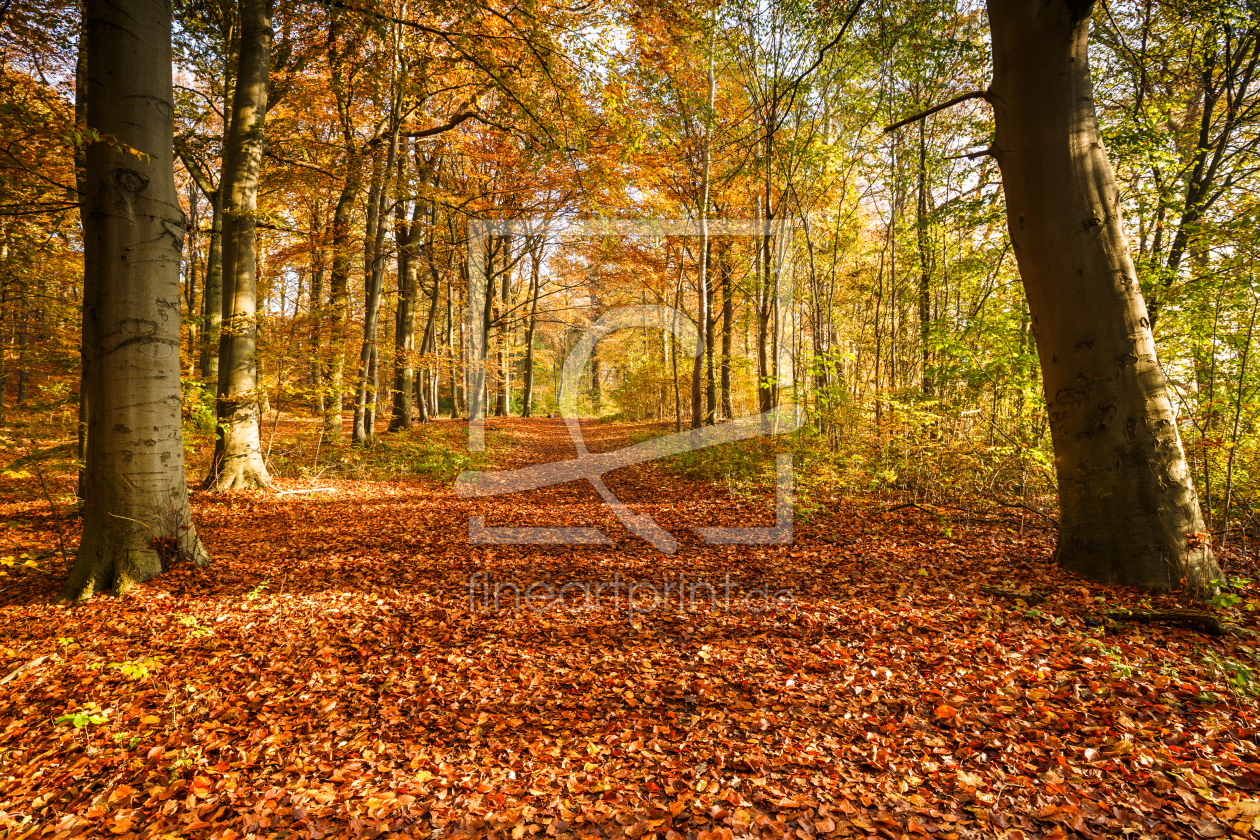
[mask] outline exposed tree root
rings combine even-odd
[[[1106,611],[1105,616],[1110,620],[1138,623],[1156,623],[1195,628],[1216,636],[1222,636],[1233,632],[1233,628],[1221,621],[1219,617],[1211,613],[1200,610],[1188,609],[1152,610],[1135,610],[1119,609]]]

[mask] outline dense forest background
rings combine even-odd
[[[701,365],[656,329],[622,332],[602,342],[578,400],[584,414],[625,420],[716,421],[787,399],[808,407],[807,444],[820,471],[858,489],[907,491],[924,500],[971,494],[1051,510],[1055,485],[1040,376],[1024,297],[1007,232],[997,163],[983,153],[993,133],[990,106],[975,98],[888,133],[884,127],[988,82],[991,61],[985,15],[977,3],[927,2],[822,6],[780,1],[706,8],[627,3],[277,5],[257,195],[258,418],[263,438],[281,417],[323,415],[309,430],[330,460],[348,438],[363,442],[386,427],[468,413],[468,221],[531,219],[535,234],[503,238],[491,258],[496,292],[487,312],[490,414],[556,413],[559,369],[581,330],[615,305],[677,305],[709,339]],[[1099,116],[1123,196],[1131,244],[1206,522],[1218,541],[1228,542],[1253,522],[1258,476],[1255,247],[1260,19],[1246,2],[1174,0],[1158,3],[1111,2],[1095,11],[1091,52]],[[0,323],[6,403],[36,406],[74,423],[82,271],[81,232],[74,193],[76,157],[92,138],[75,110],[80,10],[72,3],[6,5],[0,133]],[[177,180],[189,226],[182,272],[184,411],[191,433],[212,431],[222,288],[223,150],[240,57],[241,16],[235,3],[190,2],[175,8]],[[564,226],[579,220],[665,218],[699,224],[702,219],[792,221],[764,269],[769,238],[711,235],[703,260],[697,236],[562,237]],[[326,463],[288,462],[267,448],[272,472],[316,474]]]

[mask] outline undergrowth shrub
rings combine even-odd
[[[308,451],[282,451],[272,453],[271,466],[276,475],[298,477],[329,475],[360,480],[391,480],[424,477],[447,483],[451,482],[463,471],[487,468],[495,452],[505,448],[510,437],[500,430],[486,429],[486,452],[468,452],[465,427],[442,423],[427,423],[402,432],[379,433],[365,446],[352,446],[347,443],[323,447],[317,459]]]
[[[774,483],[776,454],[794,454],[794,482],[798,508],[809,510],[814,495],[854,495],[941,504],[1023,504],[1052,516],[1057,503],[1053,458],[1050,441],[1035,421],[1023,424],[1022,437],[1015,437],[968,408],[961,410],[936,403],[884,398],[877,426],[871,412],[860,413],[854,405],[842,399],[822,403],[822,410],[811,410],[805,426],[790,434],[760,437],[672,456],[660,461],[666,472],[694,479],[723,482],[734,490],[768,489]],[[673,429],[662,425],[660,434]]]

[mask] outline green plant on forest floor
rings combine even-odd
[[[102,712],[96,711],[95,704],[90,704],[85,707],[65,714],[55,719],[54,724],[59,725],[68,723],[76,729],[82,729],[90,725],[100,725],[108,722],[108,716]]]
[[[1209,584],[1217,591],[1207,599],[1208,605],[1214,609],[1225,610],[1231,609],[1243,601],[1243,595],[1254,581],[1246,577],[1237,576],[1211,580]],[[1251,611],[1257,609],[1256,601],[1248,601],[1245,608]]]
[[[470,453],[463,425],[431,422],[406,431],[377,434],[365,445],[340,444],[330,447],[325,443],[316,462],[312,462],[313,454],[294,450],[273,452],[270,463],[275,474],[300,477],[333,476],[366,481],[383,481],[422,477],[449,484],[463,471],[481,469],[493,465],[495,455],[510,448],[514,439],[504,430],[486,429],[486,451]]]
[[[1236,696],[1260,696],[1260,674],[1257,674],[1253,667],[1245,664],[1239,659],[1211,648],[1206,648],[1201,656],[1203,664],[1214,670],[1219,678]],[[1253,653],[1253,666],[1255,663],[1255,658]],[[1245,651],[1249,648],[1239,648]]]

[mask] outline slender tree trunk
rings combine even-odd
[[[7,296],[2,283],[0,283],[0,418],[3,418],[7,402],[7,370],[5,366],[5,353],[7,342],[8,327],[7,323],[12,317]],[[6,266],[12,256],[12,222],[5,226],[4,240],[0,245],[0,267]]]
[[[724,418],[728,420],[734,417],[731,384],[731,351],[733,320],[733,290],[732,279],[733,267],[731,263],[730,244],[728,240],[720,251],[718,264],[721,279],[722,301],[721,362],[720,382],[721,396],[721,411]]]
[[[1235,397],[1230,449],[1228,457],[1221,520],[1221,536],[1220,544],[1223,549],[1227,543],[1235,463],[1239,440],[1239,429],[1242,403],[1246,384],[1246,376],[1248,363],[1251,352],[1257,313],[1260,308],[1260,296],[1253,298],[1253,305],[1249,321],[1245,344],[1241,355],[1238,385]]]
[[[706,315],[704,327],[705,355],[706,365],[705,380],[706,403],[705,424],[715,425],[718,413],[715,362],[715,346],[716,320],[713,302],[713,294],[715,286],[713,282],[713,247],[711,239],[706,250],[705,260],[709,267],[706,278]]]
[[[760,253],[762,278],[758,319],[757,349],[758,355],[758,398],[760,412],[769,411],[775,405],[775,391],[777,387],[777,359],[775,363],[775,371],[771,372],[769,355],[772,338],[769,334],[773,319],[777,316],[773,248],[773,222],[775,217],[772,186],[775,133],[778,118],[777,111],[772,107],[768,117],[765,144],[765,170],[763,192],[764,203],[763,230]]]
[[[523,379],[523,395],[522,416],[531,418],[534,382],[534,342],[537,320],[537,309],[539,293],[541,259],[544,238],[540,236],[531,252],[531,280],[529,290],[529,301],[530,309],[525,336],[525,353]]]
[[[996,117],[995,154],[1002,171],[1010,233],[1028,301],[1044,382],[1056,459],[1061,513],[1056,559],[1063,567],[1096,581],[1168,591],[1185,586],[1202,593],[1219,576],[1191,479],[1123,226],[1119,192],[1097,127],[1087,53],[1091,0],[988,0],[995,65],[991,95]]]
[[[265,487],[270,481],[260,444],[259,376],[257,362],[256,218],[258,181],[265,142],[264,126],[271,58],[271,0],[240,0],[241,47],[222,182],[224,190],[223,235],[224,290],[220,336],[216,446],[206,486],[219,490]]]
[[[504,237],[502,254],[503,266],[500,283],[499,338],[497,345],[498,391],[496,402],[495,416],[500,417],[510,416],[510,372],[509,368],[511,333],[508,315],[511,266],[511,254],[508,245],[509,241]]]
[[[921,388],[923,396],[931,397],[934,392],[931,371],[931,262],[928,221],[929,207],[929,197],[927,183],[925,120],[920,120],[919,125],[919,148],[916,227],[920,274],[918,284],[918,305],[921,363]]]
[[[198,337],[198,328],[201,318],[197,310],[198,302],[198,279],[199,249],[198,245],[199,221],[197,190],[194,184],[190,183],[188,189],[188,199],[190,210],[188,226],[190,237],[187,250],[188,280],[185,296],[188,312],[189,363],[188,376],[193,380],[199,372],[197,357],[199,348]]]
[[[436,413],[436,403],[432,398],[428,385],[436,374],[430,368],[431,357],[436,347],[436,315],[440,291],[440,278],[434,263],[430,260],[430,276],[433,284],[431,293],[425,293],[428,301],[428,313],[419,351],[423,360],[416,383],[416,398],[419,406],[421,422],[428,422]],[[431,250],[434,244],[431,240],[428,246]]]
[[[192,523],[185,476],[182,434],[178,319],[170,316],[170,305],[179,298],[180,256],[185,229],[174,182],[172,147],[171,19],[168,4],[151,0],[88,0],[86,6],[88,127],[119,142],[89,146],[85,175],[84,382],[88,391],[89,425],[82,540],[69,576],[57,600],[76,601],[108,588],[117,595],[162,572],[166,559],[182,556],[200,564],[210,562]]]
[[[348,311],[349,305],[348,286],[351,269],[351,225],[353,206],[361,184],[361,158],[357,153],[348,157],[346,180],[334,212],[332,227],[332,265],[329,280],[330,359],[324,373],[326,400],[324,414],[324,434],[333,442],[340,441],[342,434],[343,382],[346,344],[348,339]]]
[[[312,224],[314,236],[321,244],[315,249],[310,292],[311,329],[310,334],[311,358],[310,376],[317,414],[323,416],[326,398],[324,388],[324,368],[322,335],[324,318],[326,313],[323,297],[326,252],[322,246],[322,233],[319,229],[319,221],[316,215]]]
[[[471,384],[480,383],[477,393],[466,393],[465,398],[468,404],[468,416],[470,420],[484,420],[487,415],[487,404],[489,393],[489,377],[486,365],[488,360],[491,329],[494,319],[495,288],[494,284],[495,274],[494,262],[497,258],[501,238],[495,237],[482,245],[486,250],[485,258],[474,263],[479,267],[483,266],[486,273],[484,280],[484,300],[473,300],[470,295],[468,303],[470,309],[475,306],[481,310],[482,327],[479,341],[474,355],[473,335],[468,335],[464,340],[467,354],[466,365],[475,366],[476,376],[470,376]],[[471,282],[467,288],[472,288]]]
[[[377,407],[376,396],[379,383],[379,351],[377,343],[373,343],[369,367],[369,385],[371,398],[366,405],[364,423],[368,440],[375,434],[375,426],[377,414]]]
[[[449,379],[451,407],[451,418],[454,419],[462,414],[462,407],[458,398],[459,393],[458,380],[457,360],[460,356],[455,343],[455,323],[453,297],[453,285],[451,277],[448,272],[446,295],[446,333],[447,353],[450,366]],[[462,325],[460,331],[462,337]]]
[[[366,276],[364,336],[360,352],[355,402],[352,441],[357,444],[367,443],[374,430],[365,420],[369,404],[376,401],[375,391],[370,386],[369,368],[376,345],[380,303],[384,277],[384,248],[386,200],[396,159],[398,139],[396,130],[392,135],[388,152],[380,172],[376,176],[369,194],[369,215],[365,256],[365,272]]]
[[[29,369],[28,349],[29,337],[29,290],[24,274],[18,283],[18,297],[16,303],[17,316],[16,323],[18,354],[18,370],[17,405],[22,407],[26,404]]]
[[[199,358],[199,366],[202,380],[217,387],[219,364],[218,353],[222,315],[223,262],[222,257],[222,231],[223,227],[222,194],[220,188],[215,188],[207,195],[211,211],[211,225],[207,246],[207,259],[201,310],[202,314],[202,331]]]
[[[416,200],[410,224],[399,224],[398,243],[398,267],[399,301],[396,313],[395,334],[395,368],[392,395],[391,431],[406,429],[412,426],[413,395],[415,370],[415,324],[419,292],[418,279],[418,249],[421,233],[422,203]]]
[[[8,372],[5,363],[5,348],[7,341],[8,326],[6,322],[12,318],[8,301],[2,288],[0,288],[0,418],[4,417],[7,401],[7,376]]]
[[[185,159],[186,166],[193,175],[211,206],[211,228],[207,250],[207,266],[203,299],[202,343],[200,364],[203,382],[210,388],[218,388],[220,362],[219,355],[223,314],[223,239],[224,209],[227,205],[230,186],[220,172],[218,184],[212,187],[199,168]],[[223,95],[224,118],[222,129],[223,169],[227,166],[227,151],[230,145],[231,115],[234,107],[240,52],[239,21],[234,21],[228,25],[225,39],[229,54],[224,64]]]
[[[601,363],[596,351],[592,351],[590,362],[591,366],[591,392],[593,408],[593,416],[598,419],[601,415],[602,408]]]
[[[713,32],[715,28],[711,20],[707,76],[708,89],[705,117],[705,137],[702,151],[701,182],[701,193],[698,210],[700,233],[700,247],[698,253],[698,273],[697,286],[698,302],[696,326],[699,339],[705,342],[705,347],[699,348],[693,361],[692,382],[692,409],[691,428],[699,429],[707,417],[703,377],[705,360],[709,359],[710,385],[712,378],[711,350],[712,338],[712,320],[710,294],[709,269],[711,250],[709,238],[708,217],[710,198],[710,187],[712,116],[715,99],[715,77],[713,65]],[[708,408],[712,406],[711,387]]]

